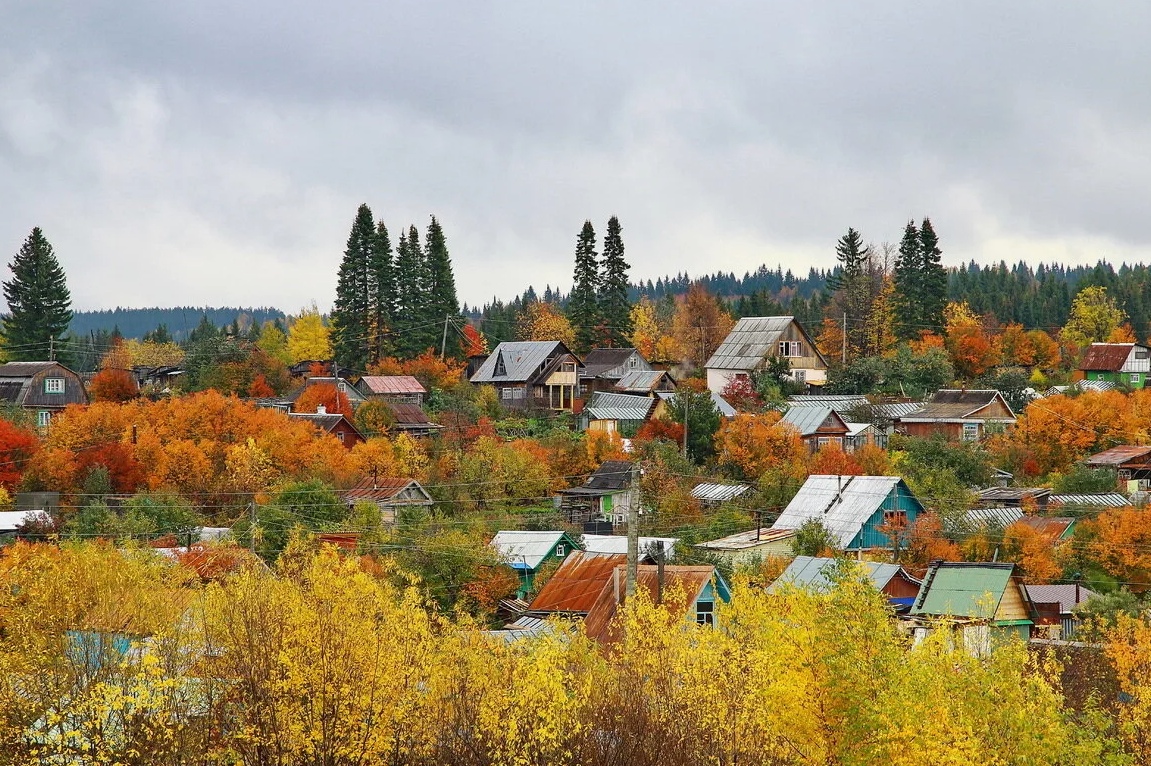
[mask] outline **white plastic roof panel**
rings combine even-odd
[[[879,508],[900,482],[900,477],[884,476],[855,476],[811,475],[773,525],[773,529],[799,529],[809,518],[819,519],[835,538],[839,548],[847,548],[866,522]]]
[[[514,567],[535,570],[564,534],[562,531],[499,531],[491,541],[490,546],[496,549],[503,561]]]

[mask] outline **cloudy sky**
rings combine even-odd
[[[874,242],[895,241],[908,217],[932,216],[948,261],[1151,260],[1151,228],[1146,225],[1151,173],[1151,4],[1017,2],[611,2],[254,2],[122,0],[0,0],[0,257],[7,261],[33,226],[42,226],[67,270],[76,308],[177,304],[331,306],[339,257],[358,203],[365,202],[394,229],[437,215],[445,226],[463,301],[474,303],[549,284],[569,288],[574,240],[585,218],[602,229],[612,213],[622,221],[633,278],[753,269],[764,262],[799,270],[832,264],[834,242],[850,224]]]

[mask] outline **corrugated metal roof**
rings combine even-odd
[[[677,612],[685,617],[707,585],[714,579],[718,580],[721,593],[726,593],[727,589],[716,569],[711,566],[683,566],[669,565],[664,567],[664,606],[673,613]],[[620,592],[618,600],[613,579],[609,578],[584,620],[585,633],[591,638],[601,643],[612,643],[618,639],[614,618],[623,599],[624,578],[626,566],[619,566],[620,574],[619,580]],[[654,599],[658,589],[658,566],[638,566],[635,592],[643,592]],[[673,599],[671,594],[681,593],[683,598]]]
[[[759,528],[757,537],[757,529],[741,532],[714,540],[699,543],[695,547],[713,550],[738,551],[751,548],[770,543],[775,543],[795,536],[795,531],[790,529]]]
[[[781,420],[781,422],[790,425],[798,430],[802,436],[809,436],[816,433],[828,418],[838,421],[838,426],[832,426],[831,431],[847,434],[848,429],[840,416],[832,408],[825,406],[800,406],[798,407],[790,407]]]
[[[529,616],[522,616],[513,622],[507,625],[503,629],[482,631],[482,635],[493,640],[502,641],[510,644],[522,640],[528,640],[556,634],[557,626],[547,619]]]
[[[503,342],[498,345],[471,379],[472,383],[513,382],[523,382],[529,380],[545,363],[549,358],[566,352],[566,347],[560,341],[518,341],[516,342]],[[500,376],[495,375],[496,366],[502,358],[505,374]]]
[[[991,619],[994,615],[1005,591],[1009,587],[1015,564],[1005,563],[977,563],[943,562],[932,566],[925,577],[923,586],[909,614]]]
[[[973,526],[984,526],[988,524],[994,524],[1005,527],[1023,518],[1024,514],[1019,507],[994,507],[990,508],[979,508],[966,510],[963,517]]]
[[[914,499],[910,491],[898,476],[855,476],[811,475],[773,525],[773,529],[799,529],[806,520],[813,518],[819,519],[835,538],[839,548],[846,548],[868,520],[881,506],[887,497],[894,491]]]
[[[848,559],[839,559],[824,557],[797,556],[771,585],[767,591],[772,592],[780,589],[785,585],[790,585],[817,590],[829,589],[832,583],[829,577],[836,565],[858,567],[858,571],[868,578],[873,586],[878,590],[882,590],[901,570],[901,566],[893,563],[867,562],[859,562]]]
[[[788,404],[792,406],[827,406],[841,413],[870,403],[866,396],[858,395],[798,395],[787,398]]]
[[[629,357],[638,352],[633,348],[597,348],[589,351],[583,359],[584,375],[588,377],[598,377],[615,369],[626,363]]]
[[[995,420],[1014,419],[1013,414],[1009,418],[977,416],[973,417],[973,413],[989,405],[997,399],[1003,399],[997,390],[966,390],[944,389],[935,393],[920,409],[900,416],[903,420],[949,420],[970,418],[981,420]],[[1010,408],[1004,399],[1003,404],[1010,413]]]
[[[377,502],[385,502],[391,500],[410,487],[414,488],[425,498],[425,502],[429,503],[433,502],[422,486],[412,478],[393,477],[381,478],[375,478],[367,477],[343,494],[345,502],[353,503],[359,500],[371,500]],[[404,502],[420,504],[420,501],[408,501]]]
[[[614,386],[618,391],[635,391],[650,392],[659,385],[665,376],[670,377],[666,371],[658,370],[633,370],[625,373]]]
[[[1146,351],[1147,347],[1140,344],[1130,343],[1092,343],[1086,351],[1078,369],[1085,371],[1108,371],[1115,372],[1120,371],[1125,364],[1133,349],[1138,346]]]
[[[588,417],[593,420],[646,420],[655,404],[655,400],[649,397],[623,393],[600,392],[593,393],[584,409]]]
[[[1082,380],[1069,385],[1063,385],[1053,386],[1045,392],[1046,397],[1065,393],[1073,389],[1075,389],[1081,392],[1088,391],[1104,392],[1116,390],[1118,388],[1117,384],[1111,381],[1099,380]]]
[[[45,361],[17,361],[0,364],[0,377],[22,378],[34,376],[44,371],[61,365],[57,362]]]
[[[699,483],[692,489],[691,496],[696,499],[708,502],[727,502],[747,492],[749,488],[747,485],[737,484],[707,483]]]
[[[1114,467],[1130,461],[1145,457],[1151,453],[1151,446],[1120,445],[1091,456],[1082,461],[1085,466],[1101,466]]]
[[[1025,516],[1019,521],[1033,529],[1052,543],[1059,541],[1076,522],[1076,519],[1069,517]]]
[[[566,534],[561,531],[499,531],[489,544],[496,550],[502,560],[514,568],[535,570],[552,549]]]
[[[919,402],[901,402],[897,403],[891,403],[877,404],[873,406],[874,412],[889,419],[894,419],[920,410],[924,405]]]
[[[386,395],[391,394],[423,394],[427,391],[415,377],[406,375],[383,376],[368,375],[361,377],[361,382],[374,394]]]
[[[978,496],[981,501],[993,502],[1020,501],[1030,498],[1037,500],[1050,495],[1050,489],[1044,488],[991,487],[979,491]]]
[[[605,583],[610,580],[617,566],[626,565],[627,553],[613,553],[577,551],[568,556],[537,594],[531,605],[531,610],[538,612],[564,612],[587,613],[600,595]]]
[[[724,369],[751,370],[757,368],[767,356],[778,353],[778,342],[782,334],[795,319],[791,316],[775,316],[773,317],[745,317],[739,320],[704,366],[709,369]]]
[[[1048,506],[1075,506],[1098,507],[1123,507],[1131,504],[1131,500],[1119,492],[1102,492],[1100,493],[1064,493],[1051,495],[1048,501]]]
[[[1024,585],[1030,600],[1034,603],[1059,603],[1061,614],[1069,614],[1077,605],[1098,594],[1074,582],[1068,584]]]
[[[386,405],[393,415],[398,426],[427,425],[431,425],[431,422],[420,406],[415,404],[395,402],[387,402]]]
[[[590,553],[609,554],[627,554],[627,535],[605,535],[585,534],[582,536],[585,550]],[[675,552],[675,547],[679,542],[678,538],[662,537],[646,537],[640,536],[638,542],[638,550],[641,557],[648,556],[654,560],[658,542],[662,542],[664,546],[665,561],[674,558]]]
[[[710,392],[712,401],[717,410],[722,417],[733,417],[737,414],[737,410],[717,393],[713,391]],[[666,401],[671,399],[677,394],[674,392],[667,392],[659,391],[654,393],[658,399]]]

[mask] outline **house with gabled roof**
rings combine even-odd
[[[637,370],[627,372],[616,382],[613,388],[614,392],[643,395],[653,398],[657,392],[674,392],[677,386],[676,382],[669,372],[662,370],[643,371]]]
[[[1092,343],[1085,352],[1078,368],[1085,381],[1103,381],[1135,388],[1146,387],[1151,369],[1151,348],[1143,344],[1135,343]]]
[[[795,531],[790,529],[775,529],[763,527],[758,527],[754,529],[740,532],[720,538],[699,543],[693,546],[699,550],[727,560],[734,566],[751,564],[770,558],[789,558],[793,555],[792,544],[795,537]]]
[[[359,391],[366,399],[422,406],[424,398],[427,392],[423,385],[415,377],[408,375],[363,375],[355,385]]]
[[[725,580],[714,566],[693,566],[671,565],[664,566],[640,565],[637,569],[636,590],[674,613],[680,614],[685,622],[714,627],[717,602],[730,602],[730,590]],[[621,636],[619,623],[616,619],[625,600],[626,580],[626,565],[622,564],[615,567],[610,578],[604,583],[584,620],[584,629],[588,637],[602,644],[609,645],[616,643]]]
[[[589,350],[582,360],[582,368],[580,372],[580,397],[586,397],[596,391],[605,391],[614,390],[615,386],[626,374],[633,373],[654,371],[652,366],[636,348],[596,348]]]
[[[979,441],[994,428],[1002,429],[1014,426],[1017,418],[1011,408],[1000,392],[993,390],[944,389],[937,392],[920,408],[907,414],[894,418],[896,431],[910,436],[923,437],[942,435],[952,440]]]
[[[962,642],[965,649],[976,656],[982,656],[990,652],[994,647],[1012,639],[1029,640],[1036,613],[1014,563],[936,562],[931,564],[909,613],[913,625],[916,642],[922,640],[931,630],[940,625],[950,628]]]
[[[430,495],[415,479],[402,477],[368,477],[363,479],[350,489],[343,493],[343,499],[349,509],[361,502],[371,502],[380,509],[382,523],[389,524],[395,521],[397,511],[405,507],[417,507],[430,509],[435,502]]]
[[[751,373],[764,368],[770,359],[780,357],[787,359],[791,366],[790,378],[797,383],[820,386],[825,384],[828,365],[811,338],[793,316],[775,316],[771,317],[742,317],[705,364],[708,388],[719,395],[737,377],[750,377]]]
[[[850,427],[837,411],[827,406],[794,406],[789,408],[780,421],[798,431],[805,445],[812,453],[829,444],[836,444],[844,448],[846,439],[850,433]]]
[[[630,437],[652,414],[656,406],[656,399],[647,396],[600,391],[595,391],[576,420],[581,430],[617,434]]]
[[[580,549],[579,544],[564,531],[498,531],[489,544],[501,561],[516,571],[520,578],[520,587],[517,592],[517,598],[525,598],[530,594],[536,573],[546,565],[557,561],[561,562],[572,552]]]
[[[0,364],[0,400],[36,414],[38,428],[48,428],[53,416],[72,404],[88,404],[89,398],[82,379],[77,373],[56,361],[23,361]]]
[[[893,543],[882,529],[893,527],[903,528],[914,523],[923,510],[923,506],[900,477],[877,476],[811,475],[771,527],[775,530],[799,530],[808,520],[817,519],[831,534],[838,548],[845,551],[875,548],[892,548]]]
[[[776,592],[787,586],[801,587],[816,590],[825,590],[832,587],[837,568],[850,568],[850,572],[862,575],[879,591],[888,597],[890,603],[898,609],[908,610],[921,588],[921,581],[908,574],[899,564],[824,557],[797,556],[768,588],[768,592]]]
[[[632,462],[609,460],[602,463],[581,486],[559,490],[559,509],[568,524],[581,525],[591,521],[602,520],[617,524],[626,524],[628,515],[633,507],[639,512],[638,466]]]
[[[500,343],[484,361],[470,380],[473,384],[493,386],[501,404],[506,407],[519,409],[535,407],[560,411],[573,411],[579,392],[579,380],[582,368],[582,362],[561,341],[519,341]]]
[[[320,430],[333,435],[350,451],[355,445],[365,441],[364,437],[349,419],[340,413],[328,413],[325,406],[319,405],[314,413],[300,413],[296,412],[288,413],[288,417],[309,422]]]
[[[1151,488],[1151,446],[1141,445],[1119,445],[1090,456],[1080,462],[1090,469],[1115,471],[1117,484],[1123,486],[1129,492],[1146,491]]]

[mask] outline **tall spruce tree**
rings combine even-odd
[[[53,249],[40,228],[36,226],[27,238],[9,266],[14,278],[3,283],[3,290],[8,306],[8,313],[3,320],[4,344],[9,359],[15,361],[31,361],[47,359],[52,338],[58,341],[67,330],[72,318],[69,292],[64,271],[55,257]]]
[[[929,218],[925,217],[919,229],[920,245],[920,274],[919,278],[921,311],[920,320],[924,328],[942,334],[944,323],[944,311],[947,301],[948,275],[941,262],[942,251],[939,247],[939,241]]]
[[[459,319],[460,309],[450,257],[442,227],[434,215],[432,216],[425,237],[425,269],[428,281],[426,286],[427,296],[426,312],[429,322],[435,321],[440,323],[441,345],[454,356],[458,356],[459,346],[457,333],[449,330],[443,322]]]
[[[406,358],[420,354],[430,346],[429,339],[436,331],[427,327],[429,320],[427,308],[427,287],[428,281],[425,256],[419,242],[419,233],[415,226],[410,226],[406,233],[402,234],[398,245],[395,264],[396,278],[396,304],[394,345],[397,354]]]
[[[871,267],[871,248],[865,245],[859,232],[849,227],[848,231],[836,244],[836,255],[841,270],[827,280],[827,287],[834,292],[834,320],[846,319],[845,330],[848,351],[854,356],[868,353],[867,343],[868,325],[875,292]]]
[[[901,340],[910,340],[918,337],[923,324],[921,310],[920,295],[922,291],[921,276],[922,259],[921,254],[922,243],[915,222],[912,220],[907,223],[899,248],[894,268],[894,283],[893,308],[897,334]]]
[[[621,234],[621,227],[617,216],[612,216],[609,220],[604,241],[599,298],[599,309],[602,331],[602,340],[608,347],[626,347],[628,343],[627,338],[631,333],[630,302],[628,298],[628,273],[629,265],[624,259],[624,245]]]
[[[362,371],[367,365],[371,343],[369,279],[371,262],[377,245],[376,225],[371,211],[367,204],[360,204],[354,220],[339,271],[335,302],[332,318],[334,324],[333,345],[336,360],[340,366]]]
[[[369,362],[377,362],[388,353],[390,346],[390,332],[394,322],[396,295],[396,283],[392,249],[389,233],[382,219],[377,225],[368,269],[369,315],[369,330],[372,342],[368,354]]]
[[[600,324],[599,289],[599,266],[596,250],[596,234],[591,221],[585,221],[577,240],[575,256],[574,285],[568,301],[567,314],[575,330],[577,353],[586,353],[597,340],[597,329]]]

